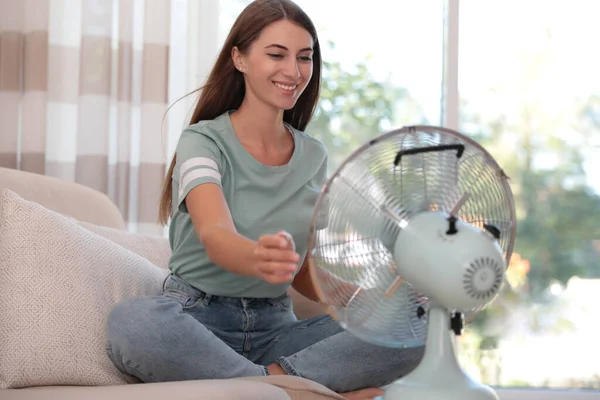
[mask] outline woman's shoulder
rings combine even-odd
[[[201,120],[185,127],[180,136],[175,150],[177,155],[178,163],[183,164],[189,160],[195,160],[195,162],[206,162],[209,158],[211,164],[215,162],[220,173],[224,173],[228,162],[229,153],[227,144],[222,133],[225,128],[223,123],[218,116],[217,118],[208,120]]]
[[[227,139],[230,135],[225,134],[228,128],[227,124],[222,115],[212,119],[200,120],[185,127],[181,133],[179,141],[182,146],[192,145],[194,147],[210,147],[221,152],[226,153],[226,150],[229,146],[227,142]]]
[[[207,136],[219,135],[222,131],[227,129],[226,119],[225,121],[224,115],[221,115],[212,119],[207,119],[198,121],[187,126],[183,131],[184,134],[194,133]]]

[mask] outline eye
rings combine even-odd
[[[311,62],[312,60],[312,58],[308,56],[300,56],[299,59],[304,62]]]
[[[280,59],[284,57],[282,54],[274,53],[268,53],[268,55],[272,58],[276,59]]]

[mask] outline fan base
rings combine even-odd
[[[412,372],[389,385],[382,400],[403,400],[407,399],[424,400],[498,400],[498,397],[493,389],[474,380],[466,374],[459,364],[456,356],[452,339],[453,334],[450,328],[450,314],[447,309],[433,304],[429,310],[428,325],[428,331],[424,356],[420,363]]]

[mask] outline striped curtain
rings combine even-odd
[[[38,173],[80,183],[105,193],[117,204],[131,229],[140,232],[162,234],[164,230],[156,224],[159,198],[167,154],[167,121],[163,117],[168,105],[168,82],[170,15],[170,0],[0,0],[0,166]]]

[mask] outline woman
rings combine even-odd
[[[316,32],[311,20],[299,7],[289,0],[256,0],[249,5],[236,20],[202,92],[190,125],[181,135],[165,183],[160,209],[161,222],[165,223],[171,217],[170,237],[173,253],[169,266],[172,273],[165,281],[162,296],[127,298],[112,310],[107,322],[108,354],[119,369],[146,382],[172,381],[286,374],[301,376],[320,383],[350,398],[371,398],[382,393],[379,387],[411,371],[422,358],[423,349],[394,350],[365,343],[346,332],[327,315],[297,322],[286,292],[290,285],[307,298],[318,300],[310,280],[305,260],[309,222],[321,187],[326,177],[327,153],[322,143],[304,133],[318,100],[321,74],[321,54]]]

